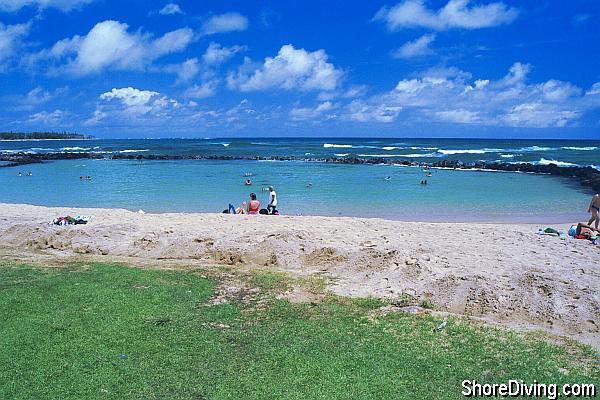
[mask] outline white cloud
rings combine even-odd
[[[219,84],[218,80],[209,80],[199,85],[195,85],[186,90],[185,95],[186,97],[200,99],[210,97],[216,94],[216,90]]]
[[[439,111],[435,113],[439,120],[454,123],[472,123],[479,122],[479,116],[477,112],[461,109],[456,109],[458,110]]]
[[[291,45],[283,45],[275,57],[267,57],[262,66],[256,69],[249,68],[249,62],[239,70],[237,74],[231,74],[228,78],[229,88],[237,88],[243,92],[278,88],[286,90],[298,89],[306,91],[311,90],[319,90],[328,91],[336,89],[344,73],[328,61],[328,57],[324,50],[309,52],[303,49],[296,49]]]
[[[484,5],[476,5],[470,6],[470,0],[449,0],[445,6],[436,11],[428,9],[423,0],[405,0],[390,8],[384,7],[380,9],[373,19],[386,23],[388,30],[395,31],[404,28],[427,28],[439,31],[455,28],[472,29],[491,27],[509,23],[513,21],[518,15],[518,10],[508,6],[501,2],[495,2]]]
[[[204,63],[211,65],[216,65],[228,60],[232,57],[237,53],[246,49],[246,46],[240,46],[222,47],[219,43],[211,42],[202,57]]]
[[[202,26],[202,33],[206,35],[238,31],[245,31],[248,27],[248,19],[239,13],[231,12],[223,14],[216,15],[208,19]]]
[[[178,4],[172,3],[167,3],[159,12],[159,14],[164,15],[168,15],[183,14],[183,12]]]
[[[313,108],[308,107],[304,108],[294,108],[290,111],[290,115],[293,120],[302,120],[313,119],[319,117],[328,112],[332,111],[335,107],[329,100],[320,104]],[[334,117],[329,113],[327,119]]]
[[[84,125],[96,125],[98,124],[107,117],[107,114],[99,109],[96,109],[91,117],[85,121],[84,120]]]
[[[100,95],[101,100],[109,102],[115,100],[123,107],[123,111],[129,114],[135,115],[139,115],[151,113],[156,113],[168,107],[178,107],[179,103],[175,100],[166,97],[155,91],[141,90],[130,87],[124,88],[113,88],[110,92],[106,92]]]
[[[0,71],[3,67],[3,64],[13,56],[18,50],[21,45],[21,41],[29,32],[31,25],[30,23],[11,25],[5,25],[0,21]]]
[[[54,69],[55,72],[65,72],[80,76],[96,73],[108,68],[123,70],[142,70],[155,60],[167,54],[183,51],[192,41],[194,36],[192,29],[184,28],[169,32],[154,40],[150,34],[140,32],[128,33],[128,25],[117,21],[107,20],[97,24],[84,36],[77,36],[59,41],[52,48],[39,52],[31,58],[30,62],[34,63],[46,60],[60,62],[66,60],[66,63]]]
[[[396,120],[399,114],[402,110],[401,106],[382,104],[368,104],[359,100],[354,100],[347,106],[347,116],[352,120],[360,122],[375,122],[390,123]]]
[[[187,82],[194,78],[198,74],[200,70],[200,64],[198,58],[193,58],[187,60],[180,64],[167,66],[164,70],[168,72],[173,72],[177,74],[177,83]]]
[[[426,34],[413,41],[407,42],[399,48],[395,50],[392,54],[394,58],[399,58],[406,59],[432,54],[433,52],[429,46],[435,39],[435,34]]]
[[[600,82],[597,82],[592,85],[592,87],[586,93],[586,95],[590,96],[593,95],[600,95]]]
[[[64,111],[58,109],[52,112],[43,111],[36,113],[30,116],[28,122],[33,124],[50,125],[57,124],[64,120],[68,114]]]
[[[77,9],[94,1],[95,0],[0,0],[0,10],[11,12],[19,10],[24,7],[33,6],[41,9],[50,8],[56,8],[62,11],[66,12]]]
[[[490,79],[472,79],[470,74],[459,70],[447,69],[445,74],[439,71],[416,78],[400,80],[393,90],[364,100],[356,100],[346,106],[343,114],[345,118],[358,121],[369,121],[392,122],[400,115],[400,109],[412,121],[432,121],[493,126],[530,127],[540,128],[569,126],[577,123],[578,119],[587,111],[600,107],[600,83],[595,85],[584,94],[583,90],[570,83],[551,79],[545,82],[537,83],[527,83],[527,75],[531,67],[521,63],[514,63],[504,77],[496,80]]]

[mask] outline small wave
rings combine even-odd
[[[406,154],[401,156],[403,157],[414,158],[433,157],[438,157],[438,155],[434,153],[426,153],[422,154],[418,153],[413,153],[415,154]]]
[[[462,154],[476,154],[497,153],[505,151],[507,151],[505,149],[491,148],[485,148],[481,149],[454,149],[450,150],[440,149],[436,151],[438,152],[445,155]]]
[[[436,151],[438,152],[445,155],[464,154],[484,154],[487,152],[484,150],[445,150],[441,149]]]
[[[554,148],[548,147],[532,146],[528,146],[530,147],[526,147],[515,150],[517,151],[521,151],[525,152],[532,151],[547,151],[554,150]]]
[[[411,146],[413,147],[409,147],[409,149],[416,150],[437,150],[440,148],[436,147],[427,147],[415,146]]]
[[[349,153],[335,153],[334,155],[338,157],[345,157],[349,155]]]
[[[18,149],[14,150],[0,150],[0,153],[3,154],[16,154],[20,153],[27,154],[37,154],[37,152],[27,149]]]
[[[74,146],[76,147],[64,147],[60,150],[67,151],[83,151],[90,150],[90,148],[88,147],[86,148],[80,147]]]
[[[349,144],[334,144],[327,143],[323,144],[324,149],[325,148],[352,148],[353,146]]]
[[[583,147],[565,146],[566,147],[561,147],[561,149],[579,151],[592,151],[597,149],[599,148],[595,146]]]
[[[358,154],[359,157],[370,157],[379,158],[396,157],[402,157],[402,155],[390,154]]]
[[[384,150],[389,151],[399,149],[403,149],[403,147],[391,146],[386,146],[381,148]]]
[[[513,154],[501,154],[500,157],[505,158],[513,158],[517,155]]]
[[[540,165],[545,165],[554,164],[558,166],[565,167],[574,167],[579,165],[577,164],[553,160],[549,160],[542,158],[537,162],[534,163]]]
[[[120,150],[119,153],[131,153],[144,152],[151,151],[148,149],[126,149],[124,150]]]
[[[397,157],[418,158],[426,158],[437,157],[439,156],[434,153],[417,153],[413,154],[358,154],[358,156],[363,157],[385,158],[392,157]]]
[[[230,145],[230,143],[217,142],[215,143],[209,143],[207,144],[214,145],[221,145],[225,147],[231,146]]]

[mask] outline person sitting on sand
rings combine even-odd
[[[600,194],[597,194],[592,197],[592,199],[588,208],[588,213],[589,211],[591,213],[591,217],[587,224],[591,226],[594,221],[595,221],[595,228],[598,229],[600,222],[600,218],[599,214],[600,210]]]
[[[235,211],[236,214],[245,214],[246,212],[247,206],[247,202],[243,201],[245,202],[242,202],[242,206],[237,208]]]
[[[595,229],[592,225],[582,223],[578,223],[575,234],[575,237],[578,238],[584,237],[589,239],[590,238],[594,236],[594,232],[596,232],[600,233],[600,230],[596,227]]]
[[[251,215],[255,215],[259,214],[260,210],[260,201],[257,200],[257,197],[255,193],[251,193],[250,196],[250,200],[247,205],[247,213]]]

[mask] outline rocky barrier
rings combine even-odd
[[[475,162],[465,163],[458,160],[442,160],[430,163],[392,160],[384,158],[329,157],[325,158],[309,157],[277,156],[253,156],[237,157],[231,156],[199,155],[192,156],[182,155],[136,154],[120,154],[106,155],[90,153],[53,153],[39,154],[18,153],[0,155],[0,161],[4,162],[0,167],[15,167],[30,164],[58,160],[93,159],[130,160],[222,160],[226,161],[237,160],[260,161],[305,161],[344,164],[384,164],[423,167],[455,169],[469,169],[546,174],[563,177],[575,181],[597,193],[600,193],[600,171],[592,167],[561,167],[555,164],[542,165],[527,163],[497,163]]]

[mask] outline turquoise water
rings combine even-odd
[[[426,178],[420,168],[388,165],[343,165],[301,161],[136,161],[114,160],[70,160],[27,165],[17,168],[0,168],[0,202],[73,207],[114,207],[155,212],[220,212],[231,202],[237,206],[254,190],[264,205],[267,198],[266,185],[274,185],[279,195],[279,210],[286,215],[320,215],[378,217],[406,220],[447,221],[562,222],[584,220],[590,195],[579,187],[557,177],[516,173],[448,170],[432,170],[433,176]],[[253,187],[244,186],[244,172],[253,172]],[[92,176],[92,181],[80,181],[79,176]],[[33,176],[18,176],[19,169],[24,173],[31,171]],[[428,186],[419,185],[422,179],[428,179]]]

